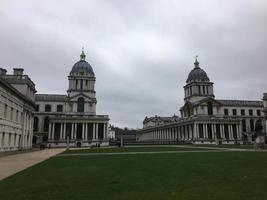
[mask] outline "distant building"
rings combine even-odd
[[[35,89],[35,85],[32,81],[28,76],[23,74],[23,69],[19,68],[15,68],[13,74],[6,74],[7,70],[0,68],[0,151],[12,151],[16,150],[29,149],[32,147],[33,133],[33,122],[35,105],[34,101]]]
[[[114,140],[115,138],[115,130],[113,130],[111,126],[109,126],[108,131],[108,139]]]
[[[263,101],[233,100],[224,100],[216,99],[213,90],[213,82],[211,82],[205,71],[200,68],[197,58],[194,64],[195,66],[189,74],[184,87],[184,105],[180,108],[181,118],[172,119],[171,117],[167,118],[160,117],[158,116],[150,118],[146,117],[143,123],[143,129],[139,130],[137,140],[149,140],[158,141],[163,140],[188,141],[194,143],[223,143],[228,144],[248,142],[253,142],[255,138],[255,123],[264,123],[263,106]],[[266,94],[264,97],[266,105]]]
[[[265,131],[267,131],[267,93],[265,93],[264,92],[263,97],[264,110],[263,113],[264,111],[265,123]]]
[[[35,113],[34,124],[34,134],[37,136],[43,136],[45,142],[52,146],[61,146],[63,147],[67,145],[69,138],[69,145],[75,147],[97,145],[108,145],[108,129],[109,115],[97,115],[96,110],[97,98],[96,100],[95,82],[96,78],[92,66],[84,59],[86,58],[83,50],[79,61],[75,63],[70,72],[68,77],[69,83],[69,87],[66,95],[54,94],[36,94],[36,99],[37,109]]]
[[[171,123],[176,122],[179,120],[179,117],[174,114],[172,117],[163,117],[155,115],[154,117],[146,117],[143,122],[143,128],[154,127],[154,126],[158,126]]]

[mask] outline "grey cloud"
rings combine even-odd
[[[58,1],[49,0],[40,2],[31,0],[22,2],[17,0],[1,1],[0,12],[1,29],[0,34],[0,66],[5,67],[10,71],[15,67],[24,67],[26,72],[35,81],[39,93],[65,93],[68,86],[67,77],[72,66],[79,58],[81,47],[85,46],[87,59],[94,69],[97,79],[96,86],[98,102],[97,109],[98,114],[109,114],[113,124],[121,126],[136,127],[141,127],[143,118],[148,115],[168,115],[179,114],[179,108],[183,103],[183,87],[188,74],[193,67],[194,55],[199,54],[199,61],[214,84],[216,98],[227,99],[260,99],[267,86],[266,79],[267,26],[266,22],[267,4],[264,0],[252,1],[248,0],[224,1],[205,0],[201,1],[154,0],[146,1],[138,0],[126,1],[122,0]]]

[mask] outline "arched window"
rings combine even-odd
[[[77,107],[77,112],[84,112],[84,98],[80,97],[78,98]]]
[[[38,117],[34,117],[34,129],[33,127],[34,130],[32,131],[38,131],[39,118]]]
[[[48,132],[49,126],[49,117],[45,117],[44,120],[44,130],[43,128],[44,132]]]

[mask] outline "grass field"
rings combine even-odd
[[[72,200],[97,199],[179,199],[183,200],[200,199],[207,200],[211,199],[222,200],[252,200],[267,199],[267,193],[266,189],[267,181],[267,152],[210,152],[189,152],[173,154],[150,154],[122,155],[82,156],[54,157],[23,171],[0,182],[0,199],[11,200],[15,199],[32,200],[74,199]],[[114,149],[104,150],[110,152],[114,152]],[[147,151],[153,151],[150,147]],[[158,151],[162,148],[157,148]]]

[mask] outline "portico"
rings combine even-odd
[[[49,143],[53,144],[54,142],[58,146],[66,146],[67,140],[69,136],[70,146],[77,146],[78,141],[82,146],[89,146],[97,144],[104,144],[108,141],[107,137],[108,125],[107,121],[108,117],[103,115],[102,118],[98,118],[89,120],[83,120],[79,119],[75,120],[70,118],[63,119],[65,120],[55,118],[51,118],[51,122],[49,124],[49,130],[48,139]]]

